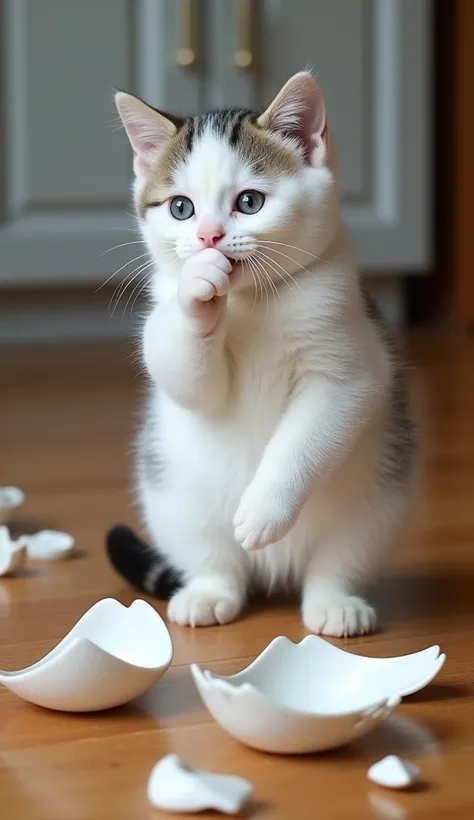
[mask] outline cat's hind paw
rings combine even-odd
[[[195,582],[191,582],[173,595],[169,602],[167,611],[168,617],[173,623],[194,627],[229,623],[235,619],[241,610],[241,601],[226,590],[221,590],[216,586],[215,590],[211,589],[208,583],[205,589]]]

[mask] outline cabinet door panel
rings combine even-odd
[[[220,104],[262,105],[269,101],[292,73],[309,67],[315,72],[326,94],[330,122],[338,147],[340,163],[343,212],[354,239],[361,267],[370,270],[394,272],[428,268],[431,258],[430,213],[430,93],[429,86],[431,0],[254,0],[257,50],[255,61],[248,70],[240,70],[234,65],[235,23],[239,0],[212,0],[217,31],[221,30],[219,74],[214,76],[212,86],[214,97]]]
[[[339,146],[342,184],[342,195],[346,201],[360,201],[370,196],[370,175],[371,131],[370,126],[372,45],[370,7],[372,0],[331,0],[330,4],[323,0],[297,0],[291,4],[281,0],[263,0],[262,24],[263,42],[261,92],[265,99],[271,99],[288,77],[297,71],[312,67],[326,95],[330,122]],[[274,43],[280,43],[281,47],[276,48]]]
[[[0,188],[0,286],[82,283],[102,280],[141,252],[138,245],[126,246],[104,255],[104,250],[136,240],[130,215],[131,151],[115,110],[113,95],[115,88],[127,89],[166,109],[186,112],[198,108],[201,79],[198,69],[184,70],[177,65],[176,52],[179,40],[176,0],[0,0],[2,16],[1,37],[5,56],[2,77],[2,176]]]
[[[128,183],[128,162],[126,142],[112,133],[117,124],[112,97],[114,87],[126,86],[131,81],[132,43],[129,36],[131,4],[128,0],[104,0],[100,4],[87,0],[77,3],[70,0],[4,0],[2,33],[5,56],[3,76],[3,178],[0,193],[0,282],[12,285],[87,279],[91,273],[105,267],[109,260],[97,261],[104,248],[121,242]]]

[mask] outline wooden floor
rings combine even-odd
[[[318,820],[384,818],[474,818],[474,340],[420,334],[409,341],[410,356],[419,373],[424,419],[425,477],[415,532],[378,592],[383,628],[377,636],[340,643],[355,652],[380,656],[408,653],[438,642],[449,658],[435,685],[402,703],[392,720],[354,746],[330,754],[300,758],[264,755],[240,745],[215,724],[199,701],[187,665],[194,660],[224,674],[242,668],[278,633],[298,641],[304,634],[296,606],[266,606],[248,613],[233,625],[200,630],[172,627],[175,655],[173,665],[158,686],[138,704],[106,713],[84,716],[57,714],[28,705],[0,689],[0,816],[6,820],[136,820],[158,816],[147,805],[145,787],[151,766],[166,752],[177,751],[191,764],[248,777],[255,785],[255,798],[245,816],[273,819]],[[129,603],[135,596],[109,568],[103,550],[104,531],[116,521],[136,522],[129,495],[129,445],[142,384],[127,348],[23,351],[0,353],[0,483],[20,485],[28,494],[19,529],[45,526],[72,531],[81,555],[60,565],[32,565],[19,577],[0,579],[0,667],[13,670],[41,658],[95,601],[109,595]],[[369,784],[364,775],[369,764],[388,753],[398,753],[421,765],[424,786],[409,794],[389,793]]]

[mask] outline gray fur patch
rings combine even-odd
[[[145,409],[137,439],[136,458],[137,470],[141,480],[148,484],[156,486],[162,483],[165,470],[165,466],[162,452],[160,447],[159,432],[159,422],[156,405],[149,401]]]
[[[418,436],[414,421],[406,376],[405,367],[401,359],[395,334],[380,312],[368,293],[362,288],[366,312],[370,319],[376,327],[380,337],[391,359],[393,371],[393,377],[388,400],[388,416],[385,434],[385,443],[380,466],[380,479],[384,485],[396,484],[401,487],[406,485],[412,480],[417,461],[418,441]]]

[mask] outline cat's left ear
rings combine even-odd
[[[323,163],[328,151],[328,134],[325,102],[321,89],[309,72],[300,72],[290,78],[267,109],[257,120],[259,126],[287,137],[296,138],[303,149],[305,160],[310,165],[319,165]]]

